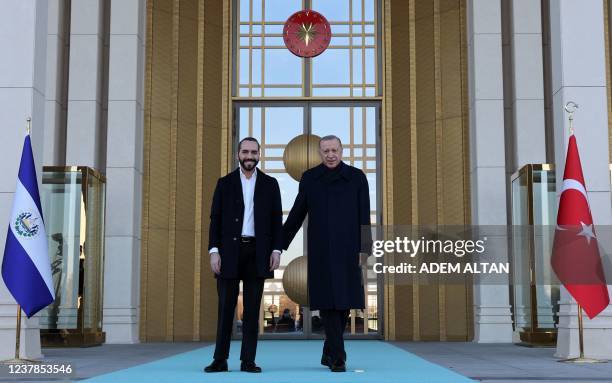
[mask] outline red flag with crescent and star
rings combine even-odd
[[[560,281],[576,301],[584,310],[591,320],[608,306],[610,301],[605,277],[599,252],[597,237],[593,225],[576,139],[572,133],[569,140],[561,194],[559,204],[551,264]]]

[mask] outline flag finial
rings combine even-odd
[[[568,120],[569,118],[569,127],[570,135],[574,135],[573,120],[573,116],[575,112],[579,107],[579,105],[572,101],[568,101],[564,107],[565,111],[569,114]]]
[[[26,129],[27,135],[30,135],[31,131],[31,117],[28,117],[26,120]]]

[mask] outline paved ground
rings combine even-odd
[[[493,383],[568,383],[572,382],[581,383],[593,383],[612,382],[612,362],[607,363],[584,365],[568,363],[561,363],[553,356],[555,348],[531,348],[508,344],[484,344],[449,342],[391,342],[397,346],[403,348],[427,360],[450,369],[460,374],[482,382]]]
[[[478,381],[489,383],[600,383],[605,382],[612,383],[612,362],[603,364],[583,365],[560,363],[553,356],[554,348],[529,348],[508,344],[491,344],[424,342],[393,342],[392,344],[411,352],[427,360],[445,367]],[[90,348],[44,349],[45,361],[50,362],[56,361],[71,362],[75,367],[76,374],[69,380],[78,380],[164,358],[173,355],[209,345],[211,343],[149,343],[133,345],[106,345]],[[38,379],[21,377],[18,381],[52,382],[61,380]],[[17,380],[0,376],[0,382]],[[202,361],[203,366],[210,361]]]
[[[75,373],[69,380],[79,380],[153,361],[209,345],[211,343],[201,343],[190,342],[186,343],[148,343],[128,345],[112,344],[86,348],[43,348],[44,363],[67,362],[73,364]],[[43,379],[25,378],[13,379],[2,376],[0,380],[12,382],[16,381],[51,382],[64,381],[67,379]]]

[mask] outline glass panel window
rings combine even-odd
[[[266,24],[265,27],[265,33],[268,35],[280,35],[282,36],[284,26],[284,22],[281,24]]]
[[[333,134],[339,137],[344,144],[350,143],[351,132],[350,109],[349,107],[316,107],[312,109],[312,119],[313,133],[322,137],[329,134]],[[333,129],[333,133],[329,132]]]
[[[265,22],[280,22],[284,23],[288,18],[292,14],[302,9],[302,0],[265,0]]]
[[[350,84],[350,57],[348,49],[328,49],[325,53],[318,57],[317,56],[318,61],[313,61],[313,84]]]
[[[240,84],[249,84],[249,76],[250,72],[249,59],[249,50],[247,49],[241,49],[240,52],[239,62],[240,70]]]
[[[358,1],[344,0],[336,0],[332,1],[326,0],[312,0],[312,9],[320,13],[325,16],[330,23],[335,22],[341,22],[349,20],[350,12],[349,14],[350,7],[350,3],[358,3]]]
[[[269,49],[264,51],[264,77],[264,84],[302,84],[302,64],[301,60],[286,49]]]
[[[353,97],[358,98],[380,96],[380,87],[378,83],[378,61],[379,37],[377,32],[378,16],[376,10],[377,0],[235,0],[238,16],[236,23],[237,38],[234,57],[237,61],[235,79],[237,97]],[[305,59],[293,55],[285,46],[282,33],[285,22],[289,16],[305,7],[309,7],[323,14],[331,24],[332,40],[327,50],[317,57]],[[240,88],[242,84],[247,88],[260,88],[260,90],[246,91]],[[294,87],[285,85],[299,85],[301,92],[297,92]]]
[[[303,112],[301,107],[276,107],[272,108],[264,108],[265,112],[265,122],[266,144],[279,144],[286,145],[289,141],[302,132],[303,128]]]
[[[375,80],[375,58],[374,49],[366,49],[365,52],[365,71],[364,69],[365,79],[367,84],[374,84]]]
[[[353,77],[353,84],[363,84],[363,57],[364,53],[363,49],[352,49],[353,57],[353,69],[352,73]]]
[[[262,1],[264,0],[250,0],[252,4],[252,18],[250,21],[254,22],[263,20],[262,19]]]
[[[375,0],[364,0],[363,3],[364,3],[365,11],[365,21],[370,22],[374,22],[376,18],[376,7]]]
[[[352,7],[352,20],[355,21],[361,21],[363,16],[362,8],[360,3],[362,2],[358,1],[355,1],[356,5],[355,3]]]
[[[341,25],[337,24],[339,25],[334,25],[332,31],[332,36],[337,35],[348,35],[350,30],[349,25]]]
[[[258,85],[262,83],[262,49],[253,49],[251,52],[252,82],[253,85]]]
[[[249,20],[250,8],[250,0],[240,0],[239,5],[240,22],[241,21],[247,21]]]
[[[350,45],[350,41],[349,37],[341,37],[343,36],[337,37],[337,35],[333,35],[330,44],[330,46],[348,46]]]
[[[339,88],[329,87],[316,87],[318,88],[313,88],[312,93],[313,96],[324,97],[350,97],[350,88],[348,87],[343,88],[337,87]]]
[[[265,42],[267,47],[268,46],[274,46],[285,47],[283,38],[279,36],[280,37],[266,37]]]

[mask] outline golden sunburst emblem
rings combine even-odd
[[[310,42],[315,38],[317,34],[317,30],[315,26],[311,23],[305,25],[303,22],[297,32],[297,34],[300,40],[304,42],[306,46],[309,46]]]

